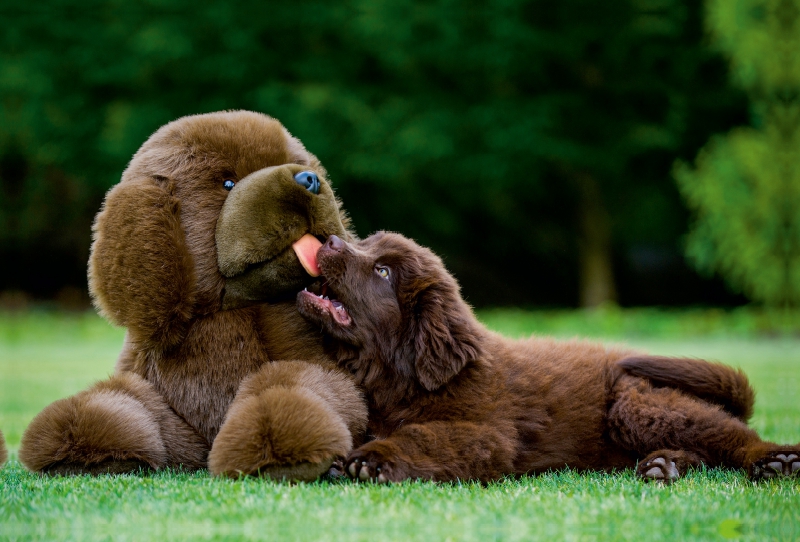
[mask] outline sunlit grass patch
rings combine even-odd
[[[784,480],[754,485],[740,472],[712,470],[695,472],[670,487],[641,482],[629,471],[613,474],[564,472],[505,480],[485,486],[476,483],[448,484],[410,482],[389,486],[343,482],[322,482],[294,485],[257,479],[233,480],[211,478],[207,475],[166,472],[148,476],[69,477],[44,478],[25,472],[16,463],[0,473],[3,495],[0,513],[0,529],[13,539],[137,540],[179,539],[420,540],[562,540],[595,539],[656,540],[737,538],[754,540],[779,539],[784,535],[800,535],[796,515],[800,500],[797,482]]]
[[[609,474],[566,471],[506,480],[484,486],[476,483],[444,484],[409,482],[388,487],[344,481],[294,485],[257,479],[232,480],[211,478],[207,473],[161,472],[149,475],[85,477],[44,477],[26,472],[14,458],[0,473],[0,540],[157,540],[180,539],[221,540],[249,539],[262,540],[665,540],[688,539],[790,540],[800,538],[800,481],[782,480],[753,485],[741,471],[697,470],[670,487],[640,482],[631,471]],[[586,313],[528,313],[518,311],[480,313],[489,326],[509,335],[545,334],[591,336],[617,342],[625,341],[654,353],[705,357],[745,368],[759,394],[753,426],[767,438],[788,442],[800,442],[800,370],[800,340],[790,337],[764,337],[758,333],[669,331],[682,317],[680,312],[646,315],[663,321],[659,329],[644,332],[606,323],[590,329],[583,327]],[[20,435],[29,420],[49,402],[79,390],[111,373],[125,334],[91,314],[30,313],[0,316],[0,423],[15,455]],[[617,321],[635,320],[635,312],[622,311]],[[550,317],[561,323],[554,329]]]

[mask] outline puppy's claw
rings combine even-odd
[[[348,471],[349,475],[353,478],[355,478],[357,473],[357,467],[356,465],[357,461],[351,463],[348,467]]]
[[[359,472],[359,476],[358,476],[361,481],[366,481],[370,480],[371,476],[370,475],[370,470],[369,468],[365,463],[361,468]]]

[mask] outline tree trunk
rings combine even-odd
[[[611,233],[610,218],[603,202],[598,184],[595,178],[589,174],[583,173],[576,176],[579,192],[579,228],[580,300],[581,307],[594,307],[607,302],[615,302],[617,298],[613,275],[611,248]]]

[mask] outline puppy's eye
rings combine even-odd
[[[227,179],[223,181],[223,186],[225,190],[230,191],[235,185],[235,181],[231,179]]]
[[[387,267],[379,266],[375,266],[375,270],[378,275],[382,278],[388,280],[390,275],[390,271]]]

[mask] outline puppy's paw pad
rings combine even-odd
[[[675,462],[663,457],[656,457],[645,462],[639,465],[637,472],[640,476],[646,480],[658,481],[670,483],[680,477],[680,473]]]
[[[752,466],[751,477],[755,480],[797,476],[800,474],[800,451],[780,451],[778,452],[772,452],[754,462]]]

